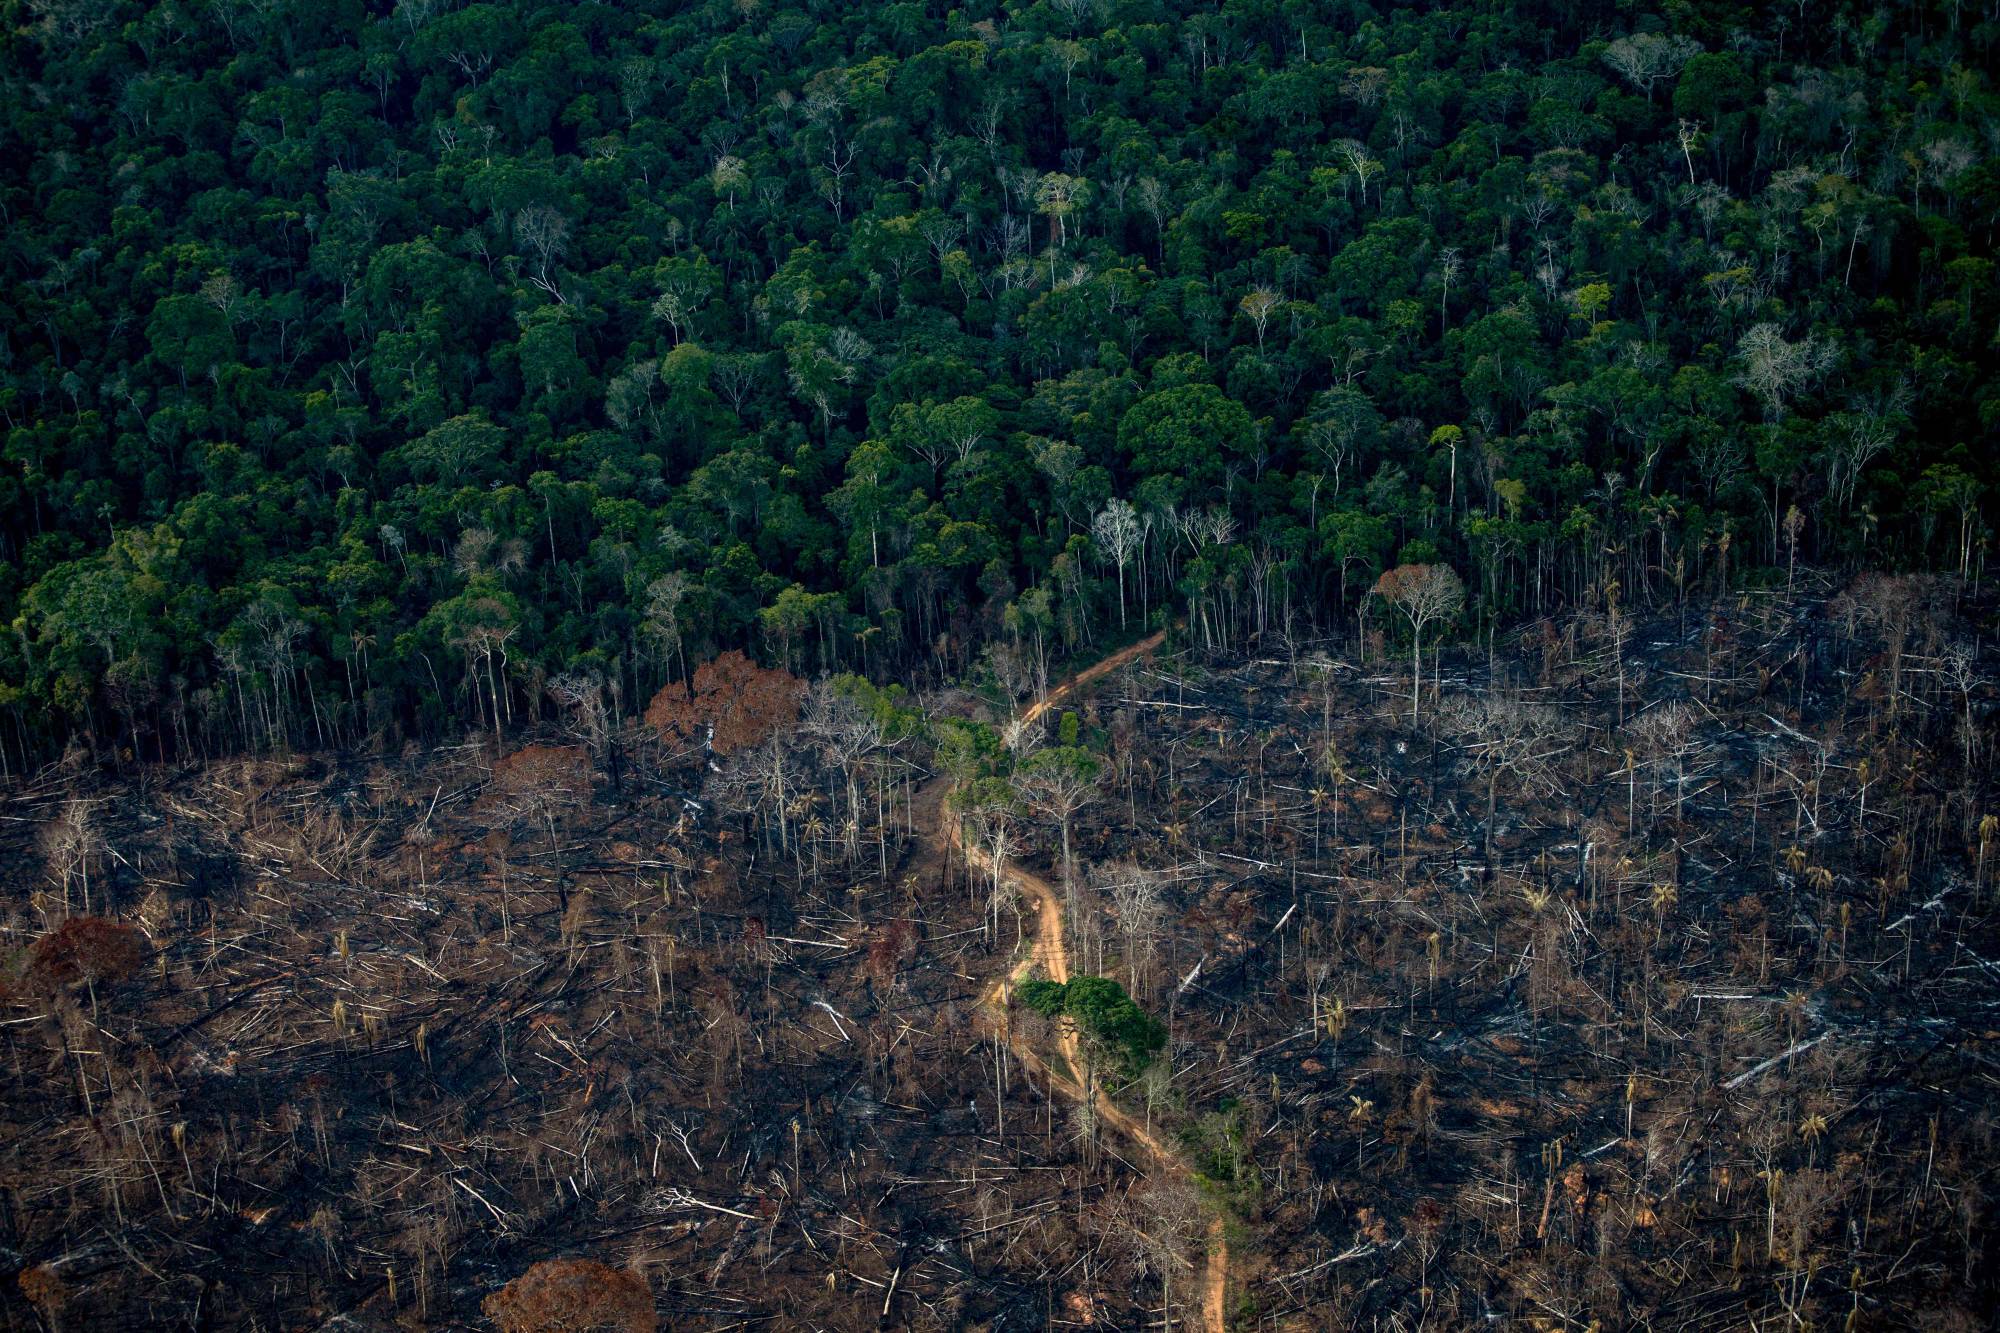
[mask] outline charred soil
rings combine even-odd
[[[1001,768],[1058,745],[1095,758],[1064,866],[1057,821],[1023,796],[1000,854],[958,830],[955,779],[918,724],[980,711],[966,696],[897,703],[739,674],[783,704],[709,734],[695,693],[656,706],[670,724],[382,757],[265,759],[119,777],[58,771],[6,793],[0,1308],[11,1327],[476,1324],[583,1298],[663,1326],[1050,1327],[1323,1327],[1375,1321],[1738,1328],[1757,1320],[1969,1328],[1991,1306],[1992,1064],[2000,965],[1987,610],[1928,584],[1751,594],[1649,618],[1599,614],[1534,625],[1482,653],[1427,654],[1414,711],[1408,654],[1389,644],[1291,644],[1224,661],[1149,642],[1019,718]],[[1149,1062],[1126,1063],[1090,1032],[1007,1001],[1031,978],[1111,977],[1168,1035]]]

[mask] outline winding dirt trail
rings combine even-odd
[[[1084,686],[1092,683],[1154,652],[1165,642],[1165,631],[1159,631],[1106,657],[1057,684],[1040,699],[1019,713],[1020,720],[1026,724],[1032,724]]]
[[[982,996],[982,1003],[999,1027],[1015,1057],[1074,1102],[1090,1097],[1098,1118],[1140,1149],[1152,1169],[1184,1178],[1189,1171],[1178,1155],[1126,1111],[1080,1082],[1076,1072],[1085,1068],[1074,1024],[1058,1025],[1058,1048],[1063,1068],[1057,1069],[1013,1030],[1008,1020],[1008,991],[1037,971],[1059,984],[1070,979],[1060,895],[1044,878],[1012,864],[1003,864],[1001,871],[1032,903],[1037,924],[1029,954]],[[1023,724],[1033,724],[1084,687],[1156,651],[1166,639],[1164,630],[1138,641],[1067,678],[1016,715]],[[1219,1213],[1209,1221],[1201,1307],[1206,1333],[1226,1333],[1226,1306],[1229,1253],[1224,1222]],[[955,821],[940,815],[939,837],[973,864],[991,873],[992,860],[978,848],[964,846]]]

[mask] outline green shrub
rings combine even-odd
[[[1065,985],[1038,978],[1023,982],[1016,993],[1017,999],[1025,1006],[1051,1019],[1063,1011],[1066,989]]]
[[[1099,976],[1080,976],[1065,984],[1042,979],[1027,980],[1017,991],[1017,998],[1027,1007],[1050,1018],[1064,1013],[1075,1019],[1083,1033],[1115,1058],[1126,1077],[1136,1077],[1166,1044],[1165,1026],[1135,1003],[1116,980]]]

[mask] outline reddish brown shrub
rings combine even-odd
[[[129,924],[96,916],[71,917],[37,940],[29,951],[28,983],[49,988],[79,983],[116,982],[138,971],[144,952],[139,932]]]
[[[492,768],[495,788],[508,793],[555,790],[571,794],[588,794],[591,785],[589,760],[581,746],[565,746],[529,745],[497,761]]]
[[[785,671],[762,668],[740,651],[730,651],[696,669],[691,686],[669,685],[656,694],[646,710],[646,722],[670,740],[682,743],[700,741],[713,726],[712,748],[723,755],[752,746],[796,724],[805,683]]]
[[[904,964],[914,957],[917,949],[917,934],[912,922],[899,918],[886,923],[877,931],[868,948],[866,963],[867,972],[877,985],[887,985],[893,982]]]
[[[56,1325],[61,1311],[68,1305],[70,1293],[67,1285],[53,1269],[46,1265],[35,1265],[22,1271],[17,1280],[23,1296],[52,1326]]]
[[[653,1333],[657,1326],[651,1295],[642,1277],[585,1258],[542,1261],[482,1302],[482,1309],[503,1333]]]

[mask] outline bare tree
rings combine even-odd
[[[1018,789],[1030,804],[1056,820],[1060,830],[1061,875],[1066,886],[1072,881],[1074,868],[1071,846],[1071,835],[1075,814],[1098,799],[1099,764],[1085,751],[1069,746],[1040,752],[1022,766],[1017,778]]]
[[[1137,201],[1153,224],[1156,236],[1156,245],[1163,243],[1164,219],[1173,206],[1168,187],[1155,176],[1142,176],[1137,183],[1136,192]]]
[[[503,721],[511,723],[512,688],[501,688],[508,678],[508,645],[518,631],[511,609],[497,597],[483,596],[471,600],[466,617],[452,629],[448,641],[463,654],[467,683],[482,712],[489,701],[496,752],[503,742]],[[481,697],[482,683],[486,697]]]
[[[1459,576],[1449,566],[1440,564],[1410,564],[1392,568],[1381,575],[1371,592],[1404,613],[1412,628],[1412,722],[1418,720],[1421,688],[1422,635],[1426,626],[1453,616],[1463,604],[1464,588]]]
[[[799,733],[816,744],[827,760],[841,773],[845,783],[846,815],[842,822],[843,841],[850,863],[858,851],[862,815],[859,776],[866,758],[883,747],[885,739],[881,723],[850,696],[835,689],[830,681],[820,680],[808,690]]]
[[[1120,628],[1124,628],[1126,619],[1125,570],[1140,547],[1144,532],[1135,509],[1128,501],[1113,497],[1092,521],[1092,537],[1113,561],[1117,571],[1120,605]]]
[[[535,824],[546,837],[560,908],[565,914],[569,907],[568,885],[560,828],[567,815],[587,802],[591,791],[590,769],[581,747],[532,745],[495,763],[493,777],[499,812]]]
[[[1195,1265],[1190,1255],[1203,1229],[1202,1204],[1192,1185],[1181,1174],[1162,1171],[1149,1176],[1145,1184],[1127,1193],[1117,1216],[1121,1236],[1138,1262],[1160,1279],[1163,1327],[1170,1331],[1175,1325],[1175,1279],[1193,1273]]]
[[[1881,635],[1889,665],[1888,716],[1892,719],[1899,715],[1904,658],[1910,634],[1935,591],[1933,581],[1922,575],[1870,574],[1861,576],[1842,598],[1839,606],[1851,617],[1858,615]]]
[[[552,296],[558,304],[567,304],[560,288],[555,266],[567,252],[571,229],[569,221],[552,206],[536,202],[518,210],[514,219],[514,239],[522,249],[530,267],[528,278],[531,284]]]
[[[1307,442],[1325,461],[1330,470],[1335,496],[1341,492],[1343,470],[1361,444],[1379,429],[1382,418],[1365,393],[1349,384],[1336,387],[1317,396],[1307,423]]]
[[[1963,710],[1959,721],[1964,767],[1968,779],[1972,778],[1978,737],[1973,708],[1973,696],[1985,682],[1979,664],[1977,644],[1959,642],[1948,645],[1943,654],[1943,675],[1946,683],[1960,695]]]
[[[625,113],[628,127],[633,125],[649,104],[660,81],[658,71],[653,61],[643,57],[633,56],[622,61],[618,68],[618,90],[620,103]]]
[[[1739,341],[1738,351],[1743,363],[1736,380],[1763,404],[1769,421],[1781,418],[1791,397],[1824,375],[1836,360],[1835,348],[1811,334],[1794,341],[1785,338],[1779,325],[1767,322],[1753,325]]]
[[[670,669],[674,658],[680,652],[683,638],[681,607],[687,592],[687,579],[683,572],[676,570],[651,581],[646,589],[640,633],[644,640],[656,646],[662,665]]]
[[[1649,816],[1653,813],[1662,787],[1671,785],[1674,795],[1674,816],[1677,821],[1682,815],[1685,794],[1687,761],[1698,749],[1697,716],[1693,706],[1680,702],[1671,702],[1651,709],[1636,718],[1629,729],[1635,759],[1645,759],[1654,772],[1649,798]]]
[[[1096,13],[1100,0],[1052,0],[1052,7],[1064,17],[1073,32],[1079,25],[1089,21]]]
[[[1897,435],[1908,426],[1908,412],[1915,395],[1908,380],[1901,380],[1873,397],[1857,399],[1851,410],[1832,414],[1826,422],[1829,427],[1827,448],[1828,488],[1837,512],[1845,513],[1850,509],[1855,490],[1868,464],[1895,442]]]
[[[998,913],[1008,903],[1010,890],[1006,878],[1006,858],[1012,843],[1017,806],[1017,793],[1005,778],[984,778],[972,782],[949,798],[954,812],[968,826],[976,840],[983,845],[988,859],[989,892],[987,910],[987,930],[990,939],[997,931]]]
[[[1462,251],[1457,247],[1446,247],[1439,251],[1438,274],[1441,288],[1440,305],[1440,338],[1444,336],[1448,320],[1448,301],[1451,288],[1463,272],[1464,265]]]
[[[729,403],[732,411],[741,417],[745,404],[755,387],[759,373],[760,361],[755,354],[716,355],[711,361],[711,379],[716,389]]]
[[[1334,154],[1345,164],[1348,172],[1359,186],[1361,201],[1365,206],[1369,181],[1384,170],[1383,163],[1372,157],[1363,143],[1353,139],[1341,139],[1333,145]]]
[[[1443,731],[1465,737],[1465,752],[1475,772],[1486,778],[1485,856],[1491,861],[1499,781],[1504,775],[1525,794],[1538,790],[1552,796],[1560,789],[1555,779],[1557,765],[1572,743],[1570,728],[1558,710],[1512,697],[1484,694],[1476,696],[1460,696],[1440,705],[1436,718]]]
[[[81,799],[73,798],[65,802],[60,818],[44,827],[40,839],[43,853],[51,875],[60,889],[64,915],[71,911],[70,894],[72,883],[80,884],[82,912],[90,913],[90,866],[102,852],[104,844],[94,818],[91,803]]]
[[[595,753],[602,750],[610,731],[610,715],[603,678],[593,671],[584,670],[563,673],[551,678],[545,685],[546,692],[563,714],[568,728]]]
[[[1602,53],[1603,61],[1652,100],[1656,83],[1676,76],[1688,60],[1702,50],[1700,43],[1685,35],[1650,32],[1640,32],[1613,42]]]
[[[1128,991],[1140,1002],[1151,992],[1151,979],[1162,925],[1166,917],[1165,886],[1160,874],[1129,863],[1118,862],[1098,867],[1091,877],[1098,890],[1109,897],[1114,914]]]

